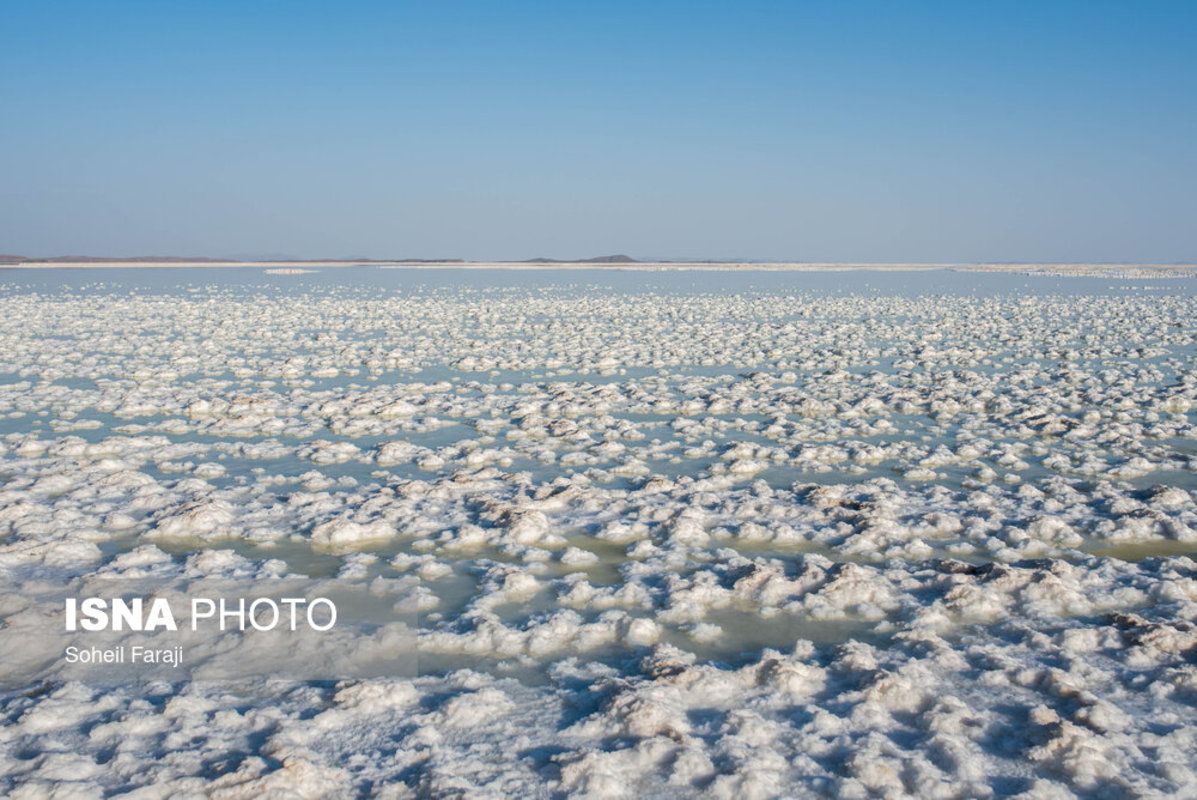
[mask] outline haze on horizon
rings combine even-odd
[[[37,257],[69,254],[337,258],[579,259],[619,252],[638,258],[918,262],[1197,262],[1193,191],[1197,176],[1197,5],[1185,2],[831,3],[482,4],[287,3],[146,4],[114,0],[106,3],[6,4],[0,46],[0,252]]]

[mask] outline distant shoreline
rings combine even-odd
[[[570,270],[663,271],[796,271],[824,272],[847,271],[923,271],[944,270],[1032,275],[1118,277],[1197,277],[1197,264],[1062,264],[1040,263],[976,264],[971,263],[783,262],[727,262],[705,261],[683,262],[638,262],[518,261],[455,261],[439,260],[417,261],[347,260],[231,261],[209,260],[130,260],[43,261],[30,260],[0,265],[0,269],[30,270],[123,268],[140,269],[235,268],[258,268],[277,274],[296,274],[327,268],[342,268],[366,266],[388,269],[449,269],[482,270],[495,269],[545,271]]]

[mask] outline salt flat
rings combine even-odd
[[[594,261],[421,261],[349,260],[251,261],[123,260],[109,261],[90,259],[77,261],[43,261],[29,260],[5,264],[2,269],[38,270],[85,269],[111,270],[116,269],[262,269],[268,274],[296,274],[292,270],[338,269],[352,267],[411,270],[526,270],[539,272],[582,271],[662,271],[835,272],[899,272],[953,270],[1034,275],[1134,278],[1162,278],[1197,277],[1197,265],[1191,264],[1045,263],[934,263],[726,261],[616,261],[605,263]]]
[[[94,793],[350,796],[838,797],[1173,796],[1197,793],[1197,412],[1197,285],[1177,272],[1025,275],[925,271],[624,273],[592,268],[461,272],[441,266],[422,271],[368,267],[281,276],[241,269],[7,271],[0,279],[0,616],[10,626],[45,584],[88,585],[103,577],[179,581],[295,575],[402,595],[419,609],[419,674],[334,681],[156,682],[102,687],[60,677],[57,663],[24,665],[29,677],[0,697],[0,790],[12,797]]]

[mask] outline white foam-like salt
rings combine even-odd
[[[370,292],[332,285],[288,295],[203,286],[190,295],[6,288],[0,295],[0,414],[0,568],[7,586],[0,616],[16,620],[22,589],[42,580],[261,578],[307,571],[377,588],[415,586],[427,675],[326,684],[164,685],[103,691],[46,676],[45,690],[0,694],[0,790],[10,796],[127,791],[236,796],[344,795],[811,796],[1174,796],[1194,792],[1197,619],[1197,483],[1193,293],[993,294],[645,291],[519,287]]]

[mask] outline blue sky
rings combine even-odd
[[[578,258],[620,252],[640,257],[895,261],[1195,261],[1197,251],[1197,3],[1187,2],[610,2],[604,3],[106,2],[0,2],[0,252],[23,254],[148,254],[334,257]]]

